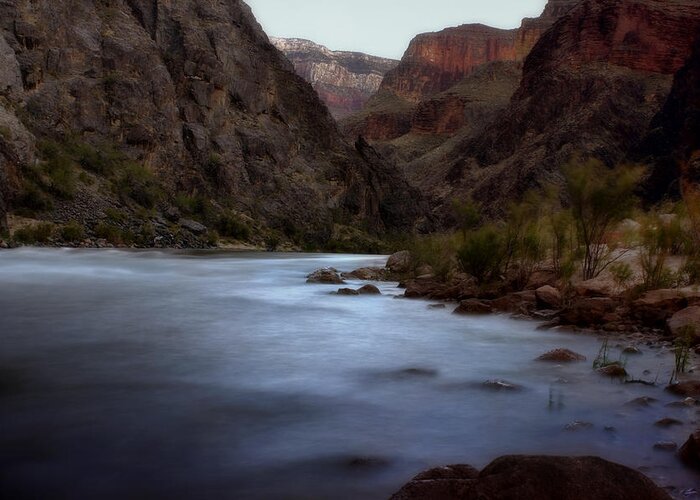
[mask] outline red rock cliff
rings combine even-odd
[[[507,30],[494,28],[480,24],[468,24],[434,33],[419,34],[411,43],[398,67],[387,74],[381,86],[382,90],[392,91],[399,96],[413,102],[418,102],[423,98],[446,90],[459,82],[481,65],[496,61],[523,61],[539,38],[555,20],[565,14],[578,0],[550,0],[541,16],[534,19],[525,19],[519,29]]]

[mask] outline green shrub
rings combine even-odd
[[[436,277],[443,279],[447,277],[449,273],[456,264],[457,250],[459,246],[456,236],[435,234],[436,235],[422,236],[417,237],[405,248],[409,250],[412,256],[415,270],[420,266],[427,265],[431,266]]]
[[[106,208],[104,211],[105,215],[110,222],[119,223],[124,223],[127,218],[126,214],[116,209],[112,208]]]
[[[132,162],[125,165],[115,184],[117,192],[122,199],[128,198],[145,208],[153,208],[159,200],[161,196],[160,190],[151,172],[143,166]]]
[[[54,227],[51,223],[41,223],[33,226],[29,226],[16,230],[13,235],[14,240],[23,244],[47,243],[53,235]]]
[[[179,209],[182,214],[197,218],[207,223],[212,220],[216,221],[216,211],[210,200],[201,195],[188,195],[183,193],[179,193],[175,196],[174,205]]]
[[[630,214],[636,203],[635,191],[641,178],[642,169],[627,167],[607,168],[600,160],[576,158],[563,169],[571,205],[571,211],[576,225],[578,240],[584,250],[582,273],[585,280],[595,278],[611,263],[609,250],[606,244],[606,237],[610,230]]]
[[[490,225],[471,232],[457,254],[459,263],[464,271],[474,277],[479,284],[494,280],[502,273],[506,255],[505,241],[502,232]]]
[[[243,241],[248,240],[251,234],[251,229],[241,218],[233,214],[228,213],[221,216],[217,224],[218,231],[221,236]]]
[[[34,183],[25,179],[22,183],[22,186],[15,203],[15,207],[28,209],[30,211],[28,215],[33,216],[33,211],[47,211],[53,209],[53,203],[49,196]]]
[[[634,277],[634,272],[630,265],[626,263],[615,263],[610,266],[610,272],[612,276],[616,286],[619,292],[620,292],[626,289]]]
[[[281,237],[278,235],[273,233],[266,237],[265,242],[265,247],[268,252],[276,252],[281,242]]]
[[[63,241],[70,242],[77,242],[81,241],[85,239],[85,233],[84,229],[81,225],[76,222],[71,222],[60,229],[60,234]]]
[[[214,247],[218,246],[219,242],[219,235],[215,230],[211,230],[207,232],[206,239],[207,245]]]
[[[658,215],[651,215],[645,223],[641,232],[642,244],[639,257],[642,275],[642,285],[644,290],[649,290],[669,287],[676,281],[677,277],[666,265],[668,259],[678,242],[678,235],[677,228],[665,223]]]
[[[54,141],[44,141],[39,144],[39,149],[41,156],[44,160],[42,168],[48,179],[48,188],[55,195],[65,199],[69,199],[73,197],[76,189],[76,176],[73,167],[73,163],[70,157],[64,150],[60,144]]]
[[[108,223],[100,223],[95,227],[94,231],[97,238],[104,239],[113,245],[126,244],[122,230],[118,227]]]

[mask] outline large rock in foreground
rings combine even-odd
[[[434,474],[424,473],[416,477],[393,496],[391,500],[419,500],[430,499],[451,500],[504,499],[571,500],[626,500],[635,498],[649,500],[669,500],[669,496],[641,473],[623,466],[594,457],[507,456],[495,460],[476,476],[471,468],[456,466],[450,469],[451,474]]]

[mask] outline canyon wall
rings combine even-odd
[[[257,228],[320,244],[329,239],[336,223],[360,226],[374,232],[408,227],[417,199],[398,173],[360,143],[357,148],[345,142],[327,110],[309,84],[296,75],[290,62],[272,45],[243,1],[212,2],[205,0],[7,0],[0,3],[0,165],[3,192],[0,204],[32,212],[36,218],[58,221],[77,220],[91,232],[110,209],[124,212],[126,230],[147,222],[159,232],[178,222],[176,201],[187,196],[207,205],[207,212],[233,212]]]
[[[332,51],[323,46],[307,40],[299,39],[271,38],[271,42],[292,62],[297,73],[312,85],[335,118],[339,119],[362,109],[371,96],[378,91],[385,74],[397,66],[399,62],[391,59],[387,59],[356,52]]]

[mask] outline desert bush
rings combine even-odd
[[[634,272],[631,266],[627,263],[621,263],[617,262],[610,266],[610,273],[616,286],[618,293],[626,290],[634,277]]]
[[[481,206],[469,198],[470,199],[462,200],[456,199],[452,201],[452,211],[458,227],[461,232],[463,237],[466,238],[467,233],[480,225],[482,220],[481,211]]]
[[[638,168],[620,166],[610,170],[600,160],[575,158],[563,170],[571,206],[571,212],[576,225],[579,244],[583,246],[584,254],[582,268],[583,279],[595,278],[613,262],[610,258],[610,251],[606,243],[606,236],[613,226],[620,222],[630,214],[637,201],[634,193],[643,172]]]
[[[129,161],[124,167],[114,185],[119,196],[123,199],[128,198],[145,208],[153,208],[159,200],[161,196],[161,192],[152,173],[145,166],[135,163]]]
[[[474,277],[480,285],[493,280],[501,275],[506,258],[506,243],[503,235],[503,231],[492,225],[487,225],[469,233],[457,253],[458,262],[464,271]]]
[[[13,239],[18,242],[24,244],[34,244],[38,243],[40,244],[47,243],[53,235],[54,227],[51,223],[41,223],[36,225],[21,228],[15,231],[13,235]]]
[[[95,227],[94,231],[96,238],[104,239],[113,245],[129,245],[133,243],[135,239],[135,235],[129,230],[124,230],[114,225],[107,223],[100,223]]]
[[[244,241],[248,240],[251,235],[251,230],[247,223],[238,216],[231,213],[225,213],[218,218],[217,229],[219,234],[224,237],[233,238],[237,240]]]
[[[668,257],[673,253],[679,239],[679,231],[677,227],[673,227],[655,214],[651,214],[643,225],[641,236],[642,242],[640,250],[640,263],[642,276],[642,287],[646,290],[666,288],[672,285],[677,278],[667,266]]]
[[[456,265],[456,258],[459,238],[453,235],[441,234],[415,237],[407,247],[404,247],[409,250],[413,258],[414,270],[422,266],[427,265],[431,266],[436,277],[443,279],[447,277],[449,273]]]
[[[85,233],[84,229],[81,225],[76,222],[70,222],[60,228],[60,235],[62,240],[68,242],[77,242],[82,241],[85,237]]]

